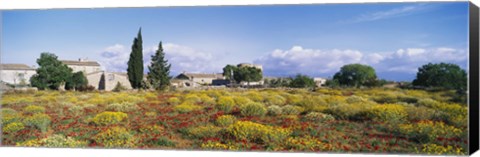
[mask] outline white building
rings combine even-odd
[[[214,73],[188,73],[184,72],[175,77],[172,81],[172,85],[174,86],[181,87],[195,87],[203,85],[211,85],[213,81],[213,80],[220,79],[224,79],[224,78],[222,74]]]
[[[1,81],[9,84],[16,85],[26,85],[30,84],[30,79],[33,75],[37,74],[36,73],[35,69],[27,65],[23,64],[0,64],[0,69],[1,73],[0,77]]]
[[[327,80],[324,78],[316,77],[315,76],[314,81],[317,87],[319,87],[323,86],[326,82]]]
[[[72,72],[76,72],[81,71],[85,74],[101,71],[101,68],[99,63],[95,61],[91,61],[84,59],[78,59],[78,61],[72,60],[60,60],[62,63],[66,65],[74,71]]]
[[[125,88],[128,89],[132,89],[130,82],[129,82],[127,73],[110,72],[100,71],[95,71],[97,72],[87,73],[86,76],[89,85],[95,87],[95,89],[100,90],[110,91],[114,89],[118,82],[119,83]]]

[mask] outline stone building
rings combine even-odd
[[[95,61],[90,61],[86,59],[81,59],[81,58],[77,60],[60,60],[62,63],[66,65],[74,71],[72,72],[76,72],[81,71],[85,74],[101,71],[101,67],[99,63]]]
[[[127,89],[132,89],[130,82],[129,82],[127,73],[112,72],[100,71],[90,73],[86,74],[86,76],[89,85],[95,87],[95,89],[100,90],[110,91],[114,89],[117,84],[118,83]]]
[[[314,78],[313,78],[315,83],[317,87],[319,87],[323,86],[326,82],[327,80],[324,78],[316,77]]]
[[[0,78],[1,82],[2,82],[13,85],[26,85],[30,84],[30,78],[34,75],[36,74],[36,70],[33,68],[27,65],[23,64],[0,64]]]
[[[210,73],[212,74],[204,73],[187,73],[185,72],[178,75],[173,79],[171,81],[172,86],[179,87],[196,87],[204,85],[212,85],[214,79],[215,80],[220,79],[224,79],[223,75],[218,73]]]

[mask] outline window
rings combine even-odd
[[[24,79],[25,78],[24,73],[18,73],[19,80],[20,79]]]
[[[114,79],[114,74],[108,74],[108,79],[109,81],[113,81],[115,78]]]

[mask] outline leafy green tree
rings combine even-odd
[[[375,83],[372,83],[376,81],[377,81],[377,77],[375,71],[371,66],[359,64],[351,64],[347,65],[344,65],[339,72],[336,73],[333,78],[334,80],[338,81],[339,85],[358,87],[361,86],[370,86]]]
[[[467,74],[465,70],[461,69],[458,65],[454,64],[446,63],[432,64],[434,63],[429,63],[419,68],[416,77],[412,83],[414,86],[433,87],[449,89],[465,90],[467,87]]]
[[[163,90],[170,85],[169,75],[170,71],[171,64],[168,64],[168,60],[165,59],[165,54],[163,51],[162,42],[160,42],[158,48],[158,49],[155,54],[154,56],[153,54],[151,61],[151,65],[147,68],[149,68],[149,72],[148,73],[147,78],[151,86],[157,90]]]
[[[58,58],[54,53],[43,52],[40,56],[36,61],[39,66],[36,70],[36,74],[31,77],[30,81],[32,86],[36,87],[40,90],[49,89],[58,90],[61,84],[65,83],[72,75],[72,70],[56,58]]]
[[[292,78],[277,78],[273,79],[266,79],[265,82],[267,86],[272,87],[287,87],[289,86],[291,81],[292,81]]]
[[[83,72],[79,71],[80,72],[73,73],[72,77],[71,77],[67,80],[65,85],[65,89],[70,90],[79,90],[87,88],[88,84],[88,81]]]
[[[293,88],[312,88],[316,86],[313,78],[310,77],[305,75],[297,74],[291,81],[289,86]]]
[[[234,77],[235,81],[240,82],[244,81],[247,82],[247,85],[250,86],[250,82],[254,82],[259,81],[262,79],[262,73],[260,69],[253,67],[238,67],[234,73]]]
[[[143,52],[142,41],[141,28],[140,28],[137,36],[134,40],[133,42],[132,49],[128,63],[128,65],[127,72],[129,81],[131,84],[132,88],[137,89],[141,88],[142,87],[142,83],[144,71],[143,62]]]
[[[325,86],[332,87],[339,87],[340,85],[341,84],[337,81],[339,80],[333,79],[329,79],[325,82]]]
[[[233,65],[226,65],[223,69],[223,75],[227,80],[231,80],[235,78],[232,78],[232,74],[234,74],[234,73],[237,69],[237,67]]]

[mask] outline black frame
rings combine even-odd
[[[469,126],[469,149],[468,151],[470,155],[477,151],[479,148],[479,113],[480,109],[479,98],[479,46],[479,8],[474,4],[470,1],[469,10],[469,92]]]

